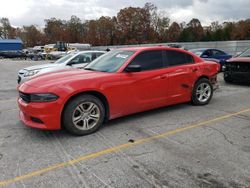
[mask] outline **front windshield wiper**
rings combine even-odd
[[[96,69],[90,68],[82,68],[85,70],[98,71]]]
[[[88,67],[87,68],[83,68],[84,70],[88,70],[100,72],[109,72],[104,70],[99,70]]]

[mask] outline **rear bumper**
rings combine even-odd
[[[19,114],[20,120],[26,125],[30,127],[35,128],[47,130],[57,130],[61,128],[60,121],[60,105],[55,101],[56,102],[38,103],[27,103],[23,101],[23,100],[19,98],[18,100],[19,110],[20,108]]]
[[[213,87],[213,90],[219,89],[219,86],[217,78],[217,74],[213,75],[215,76],[210,77],[210,79],[209,80]]]

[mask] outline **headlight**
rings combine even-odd
[[[30,102],[49,102],[57,100],[59,97],[57,95],[49,93],[45,93],[41,94],[30,94]]]
[[[29,77],[34,75],[38,73],[40,70],[31,70],[33,71],[29,71],[24,74],[24,77]]]

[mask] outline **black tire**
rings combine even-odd
[[[90,134],[95,132],[99,129],[103,122],[105,117],[105,109],[103,104],[100,99],[92,95],[84,94],[83,94],[69,101],[64,110],[62,115],[62,119],[63,127],[69,132],[74,135],[81,136]],[[85,116],[83,112],[82,115],[80,111],[79,105],[85,105],[89,103],[95,105],[96,111],[100,114],[98,120],[96,120],[96,124],[92,127],[90,129],[84,130],[85,124],[84,126],[85,120],[88,121],[92,119],[87,120],[82,116]],[[73,118],[77,118],[78,120],[78,117],[74,117],[76,113],[81,114],[81,115],[78,116],[85,119],[83,120],[79,120],[79,125],[77,125],[73,122]],[[82,122],[83,126],[81,130],[81,124]],[[91,112],[90,111],[89,116],[91,116]]]
[[[197,105],[205,105],[209,103],[212,98],[213,94],[213,87],[209,80],[205,78],[203,78],[199,79],[195,84],[192,92],[192,98],[191,100],[192,104]],[[202,85],[202,84],[206,86],[209,89],[208,93],[204,93],[208,95],[207,99],[206,96],[202,101],[202,97],[200,98],[198,93],[200,87],[201,89]]]

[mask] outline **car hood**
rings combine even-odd
[[[101,72],[85,70],[81,69],[66,69],[68,70],[63,70],[50,73],[46,73],[42,75],[35,77],[32,79],[25,82],[25,84],[34,87],[49,87],[60,86],[64,86],[68,83],[81,80],[87,80],[95,78],[100,78],[111,74],[109,73]]]
[[[228,62],[243,62],[250,63],[250,57],[234,57],[236,58],[232,58],[228,60],[226,61]]]
[[[24,68],[23,70],[32,71],[32,70],[41,69],[50,68],[58,66],[58,64],[45,64],[41,65],[37,65]]]

